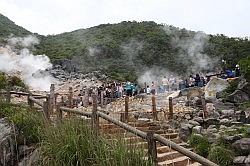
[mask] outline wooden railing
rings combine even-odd
[[[63,118],[63,112],[66,112],[70,116],[71,113],[84,116],[91,117],[91,122],[93,131],[99,136],[99,118],[102,118],[126,130],[127,131],[132,133],[148,141],[148,150],[150,157],[155,164],[157,164],[157,156],[156,141],[157,141],[166,146],[168,146],[175,150],[192,159],[193,160],[198,162],[205,166],[218,166],[218,165],[203,157],[175,143],[170,140],[165,138],[162,136],[151,131],[145,132],[137,129],[127,124],[128,120],[128,101],[129,101],[128,97],[125,97],[125,112],[121,113],[121,117],[122,121],[120,121],[102,112],[97,110],[97,96],[95,95],[92,96],[93,106],[92,112],[86,112],[77,110],[72,108],[72,88],[70,88],[68,98],[68,102],[67,107],[61,106],[59,104],[56,106],[57,122],[61,122]],[[50,122],[50,113],[52,113],[51,107],[52,108],[54,107],[53,102],[54,99],[51,99],[54,93],[52,90],[49,95],[35,95],[27,93],[10,91],[8,92],[3,92],[9,99],[5,100],[10,102],[10,96],[11,94],[26,95],[28,96],[28,102],[31,108],[34,106],[34,103],[42,107],[46,119]],[[155,99],[153,96],[152,100],[152,104],[153,116],[154,120],[157,120],[157,115],[155,103]],[[172,98],[170,98],[170,103],[169,107],[170,113],[170,119],[173,115],[173,111]],[[42,102],[37,99],[44,99],[44,98],[47,100]]]

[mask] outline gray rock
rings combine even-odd
[[[243,138],[239,140],[238,140],[232,144],[233,146],[240,155],[249,155],[250,153],[250,138]]]
[[[193,118],[193,121],[197,121],[198,123],[202,123],[203,122],[203,118],[201,117],[196,116],[196,117]]]
[[[228,129],[226,128],[228,127],[224,125],[220,125],[220,130]]]
[[[180,139],[186,142],[187,142],[189,137],[190,137],[192,129],[190,129],[188,125],[185,125],[181,127],[179,131],[179,135]]]
[[[224,141],[226,141],[230,143],[232,143],[236,141],[241,139],[243,137],[239,135],[232,136],[228,136],[226,135],[222,137],[226,140]]]
[[[238,156],[234,158],[233,161],[234,164],[244,164],[244,162],[246,158],[246,156]]]
[[[250,155],[248,155],[245,159],[244,163],[248,165],[250,164]]]
[[[234,110],[232,109],[228,109],[230,110],[223,110],[221,111],[222,115],[230,116],[234,115]]]
[[[247,80],[246,79],[242,79],[239,83],[237,88],[248,94],[250,97],[250,83],[245,81]]]
[[[15,161],[16,156],[15,147],[16,147],[14,139],[15,133],[11,126],[10,126],[5,118],[1,118],[0,121],[0,157],[0,165],[13,165]]]
[[[220,124],[229,124],[230,122],[230,120],[226,118],[220,120]]]
[[[242,103],[250,100],[249,96],[246,92],[239,90],[235,90],[234,92],[226,97],[226,100],[230,102],[237,103]]]
[[[188,123],[192,125],[196,126],[200,125],[197,121],[191,120],[189,120]]]
[[[202,126],[196,126],[192,128],[192,134],[201,134],[202,128],[203,130]]]
[[[208,125],[210,126],[206,129],[211,129],[216,128],[216,125]]]

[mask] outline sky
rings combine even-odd
[[[0,13],[4,15],[13,21],[18,25],[23,27],[31,32],[43,35],[48,35],[59,34],[65,32],[70,32],[79,29],[84,29],[103,24],[112,23],[118,23],[124,21],[153,21],[159,24],[164,24],[195,31],[201,31],[207,34],[224,34],[230,37],[250,37],[250,0],[0,0]]]

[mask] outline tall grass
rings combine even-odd
[[[40,140],[40,131],[44,122],[43,115],[35,110],[31,110],[28,106],[24,105],[9,104],[2,101],[0,101],[0,118],[2,117],[6,117],[10,123],[13,123],[18,133],[18,144],[21,144],[26,143],[24,144],[38,143]]]
[[[140,148],[131,146],[127,146],[121,139],[116,139],[119,141],[111,141],[105,138],[100,136],[96,136],[91,129],[86,121],[77,119],[65,121],[56,127],[49,126],[43,130],[42,137],[41,149],[40,151],[42,158],[40,165],[53,166],[86,166],[90,165],[111,166],[126,166],[124,165],[132,166],[144,166],[151,165],[151,162],[141,159],[146,155],[144,150]]]

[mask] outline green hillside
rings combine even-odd
[[[250,53],[250,42],[248,38],[231,38],[224,35],[208,35],[201,32],[196,32],[168,25],[158,24],[151,21],[147,22],[125,21],[117,24],[104,24],[94,27],[86,29],[81,29],[71,32],[54,35],[43,36],[37,35],[40,40],[40,44],[35,46],[34,54],[45,54],[50,57],[52,62],[58,59],[62,59],[66,58],[71,60],[81,71],[86,73],[95,70],[100,70],[106,73],[112,78],[120,80],[124,80],[128,79],[133,81],[142,73],[149,70],[158,71],[162,73],[171,71],[180,75],[184,75],[195,74],[195,72],[205,72],[210,71],[216,68],[220,69],[223,64],[225,68],[232,69],[241,59],[241,64],[248,66],[249,62],[245,63],[249,59]],[[1,15],[0,20],[0,27],[1,37],[5,37],[12,33],[18,35],[25,35],[31,33],[26,30],[16,25],[12,21]],[[220,63],[222,59],[226,60],[225,64]]]
[[[1,44],[4,40],[4,38],[5,38],[12,34],[16,36],[23,36],[31,34],[32,33],[22,27],[17,25],[12,21],[6,17],[4,15],[0,14],[0,40]]]

